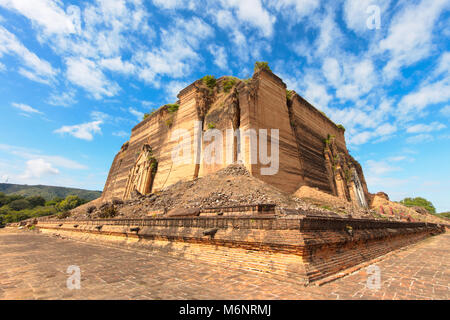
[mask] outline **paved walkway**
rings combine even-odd
[[[406,249],[397,251],[376,263],[381,275],[380,289],[367,288],[367,280],[370,276],[365,269],[343,278],[321,286],[313,286],[305,287],[291,279],[275,279],[261,274],[232,269],[225,266],[201,263],[94,244],[62,239],[27,231],[8,229],[0,229],[0,299],[450,299],[450,234],[444,234],[427,239]],[[72,265],[79,266],[81,273],[81,289],[67,289],[67,268]]]

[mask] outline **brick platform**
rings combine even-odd
[[[441,299],[448,300],[450,296],[450,237],[448,233],[428,238],[408,247],[395,251],[376,263],[381,272],[381,288],[377,290],[369,289],[366,285],[368,275],[364,269],[338,280],[319,286],[304,286],[302,281],[292,277],[277,278],[241,269],[232,264],[215,263],[214,261],[194,261],[186,259],[182,256],[174,257],[143,251],[121,249],[92,243],[87,243],[47,236],[33,232],[7,228],[0,230],[0,299]],[[66,286],[67,277],[66,270],[69,265],[81,266],[81,290],[69,290]]]
[[[444,227],[435,224],[396,222],[388,221],[309,216],[288,216],[280,218],[265,214],[246,216],[186,217],[139,219],[69,220],[43,220],[38,222],[36,226],[41,232],[60,235],[75,239],[112,242],[119,246],[143,249],[172,256],[181,256],[196,261],[204,261],[213,260],[227,264],[231,263],[238,264],[241,269],[263,273],[272,276],[292,277],[300,279],[306,284],[329,277],[402,247],[416,242],[432,235],[444,232]]]

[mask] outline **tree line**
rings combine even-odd
[[[88,200],[83,199],[75,195],[69,195],[65,198],[56,197],[48,201],[44,198],[40,196],[30,196],[28,197],[14,194],[8,195],[0,192],[0,225],[8,223],[16,222],[30,218],[53,215],[68,211],[88,202]]]

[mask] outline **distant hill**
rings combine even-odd
[[[439,213],[439,215],[446,218],[450,218],[450,212],[441,212],[443,213]]]
[[[99,198],[101,195],[101,191],[94,191],[74,188],[58,187],[54,186],[38,185],[22,185],[16,184],[0,183],[0,192],[7,194],[16,194],[26,196],[41,196],[47,200],[50,200],[56,197],[64,198],[68,195],[76,195],[79,197],[90,201]]]

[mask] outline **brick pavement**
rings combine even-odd
[[[264,274],[236,269],[229,265],[219,265],[212,263],[198,262],[102,245],[58,238],[21,230],[7,229],[0,229],[0,299],[450,299],[450,233],[429,238],[414,245],[390,254],[374,264],[381,270],[381,289],[369,289],[366,284],[369,274],[363,269],[345,277],[320,286],[312,285],[305,287],[295,279],[285,279]],[[65,284],[69,275],[65,272],[70,265],[80,266],[81,272],[81,290],[69,290]]]

